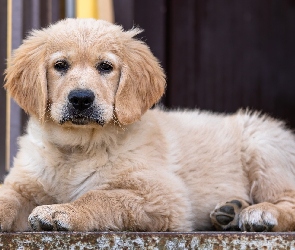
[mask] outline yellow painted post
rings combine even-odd
[[[98,1],[96,0],[76,0],[76,14],[77,18],[93,18],[97,19],[99,18],[98,13]]]
[[[76,0],[76,14],[77,18],[92,18],[101,19],[114,23],[114,17],[113,0]]]
[[[6,171],[9,171],[10,167],[10,133],[11,119],[10,115],[11,109],[11,100],[10,96],[7,91],[6,94],[6,152],[5,167]],[[12,44],[12,0],[7,0],[7,63],[9,66],[11,56]]]

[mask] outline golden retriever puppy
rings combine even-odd
[[[15,52],[6,73],[5,87],[18,104],[30,115],[26,134],[19,138],[19,151],[0,191],[0,222],[2,231],[51,230],[91,231],[96,230],[165,231],[218,230],[275,231],[295,230],[295,137],[281,122],[258,114],[241,111],[233,115],[221,115],[197,111],[169,112],[158,109],[149,110],[161,97],[165,89],[165,75],[157,60],[146,45],[133,37],[141,31],[137,29],[125,31],[117,25],[91,19],[67,19],[42,30],[34,31]]]

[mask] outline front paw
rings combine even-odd
[[[57,205],[47,205],[39,206],[34,209],[30,215],[28,219],[32,229],[35,231],[73,231],[79,228],[76,222],[75,216],[76,212],[71,206],[64,204],[59,204]]]

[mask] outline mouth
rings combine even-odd
[[[97,120],[91,119],[87,117],[86,118],[82,117],[73,117],[75,118],[68,120],[72,123],[76,125],[86,125],[91,123],[95,123],[100,125],[102,126],[104,125],[104,121],[100,120]]]
[[[69,122],[75,125],[80,125],[97,124],[104,127],[105,121],[102,111],[92,108],[86,109],[88,110],[78,111],[70,107],[66,107],[63,113],[62,118],[59,123],[62,125],[63,124],[67,122]]]
[[[103,119],[95,119],[88,117],[70,117],[66,118],[63,118],[60,122],[61,125],[67,122],[70,122],[75,125],[84,125],[93,124],[97,124],[101,126],[104,126],[105,122]]]

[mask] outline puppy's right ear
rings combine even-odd
[[[45,32],[41,30],[42,31],[33,31],[30,35],[19,48],[15,50],[11,59],[8,63],[8,66],[5,72],[5,83],[4,87],[12,97],[24,111],[31,115],[36,116],[39,120],[44,121],[47,103],[47,90],[46,67],[46,36]]]
[[[157,103],[163,94],[166,86],[165,75],[163,70],[158,61],[152,53],[147,45],[143,42],[134,38],[135,35],[140,33],[142,31],[136,28],[126,32],[127,38],[124,42],[124,56],[122,56],[124,63],[121,71],[121,75],[115,99],[115,106],[116,116],[119,122],[124,125],[130,124],[140,119],[143,114],[156,103]]]

